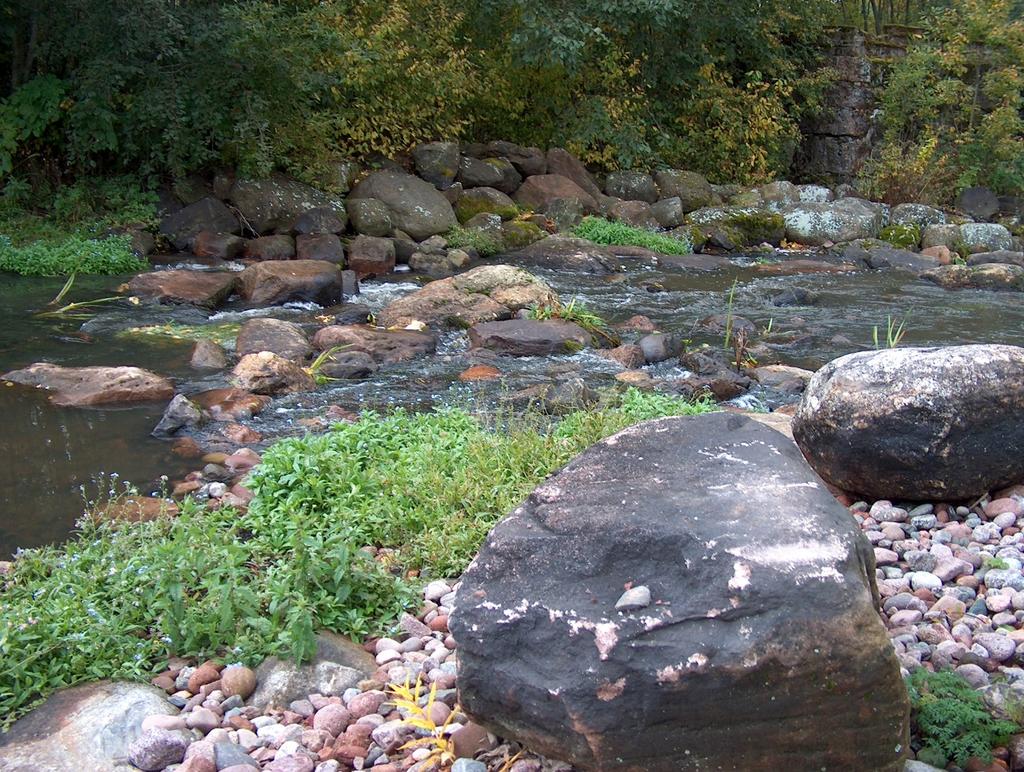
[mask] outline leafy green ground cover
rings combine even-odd
[[[585,217],[573,231],[576,236],[604,245],[637,246],[665,254],[692,254],[692,244],[687,240],[653,232],[645,229],[630,226],[596,217]]]
[[[415,582],[408,576],[451,577],[463,571],[494,522],[514,508],[542,479],[596,441],[634,423],[659,416],[703,413],[714,409],[712,403],[630,390],[614,404],[569,415],[555,423],[535,415],[506,419],[497,431],[462,409],[447,409],[429,413],[364,414],[357,423],[338,425],[327,433],[282,441],[269,448],[248,482],[255,495],[247,512],[210,511],[186,501],[178,518],[119,525],[87,516],[78,535],[64,545],[28,551],[15,560],[13,572],[0,582],[0,726],[11,722],[52,690],[86,680],[109,677],[142,679],[163,666],[170,655],[218,656],[252,663],[274,652],[309,657],[316,629],[327,628],[358,637],[386,631],[401,611],[415,603]],[[362,548],[377,547],[376,559]]]

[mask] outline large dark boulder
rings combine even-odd
[[[654,177],[662,198],[679,198],[681,206],[685,212],[691,212],[704,207],[714,206],[720,202],[706,178],[695,172],[679,170],[666,170],[657,172]]]
[[[417,177],[399,171],[383,170],[371,174],[357,185],[350,194],[350,199],[365,198],[374,198],[385,204],[388,208],[393,226],[403,231],[419,242],[433,235],[444,233],[458,224],[453,209],[447,198],[430,183]]]
[[[337,304],[342,300],[342,273],[336,264],[318,260],[289,260],[256,263],[242,271],[239,278],[239,294],[246,300],[255,305],[277,305],[295,301],[310,301],[325,306]]]
[[[958,209],[979,221],[989,221],[999,213],[1000,206],[998,197],[990,189],[983,187],[972,187],[964,189],[957,198],[956,205]]]
[[[629,201],[643,201],[653,205],[659,198],[659,192],[652,176],[644,172],[628,170],[609,173],[605,186],[607,195]]]
[[[327,209],[335,215],[343,230],[346,219],[344,204],[341,199],[281,174],[274,174],[266,179],[240,179],[235,182],[230,192],[230,198],[244,218],[247,225],[260,234],[290,231],[305,213],[313,209]]]
[[[602,194],[601,190],[589,172],[580,160],[563,148],[550,148],[547,153],[547,173],[551,175],[560,175],[571,180],[583,190],[595,201],[600,201]]]
[[[823,478],[837,487],[877,499],[932,500],[964,500],[1024,480],[1024,462],[1019,451],[1024,445],[1024,348],[999,345],[971,345],[935,348],[901,348],[851,354],[832,361],[813,375],[792,424],[794,436],[810,463]]]
[[[441,190],[446,189],[451,186],[459,170],[460,153],[458,144],[454,142],[430,142],[421,144],[413,148],[412,153],[417,175]]]
[[[206,197],[167,216],[160,222],[159,233],[169,240],[175,249],[182,250],[189,248],[197,235],[204,231],[235,234],[239,231],[238,221],[229,209],[220,201],[211,197]]]
[[[720,413],[688,418],[668,418],[639,424],[593,446],[534,491],[524,504],[494,528],[461,582],[449,624],[459,648],[460,704],[475,721],[538,752],[568,761],[581,770],[746,770],[900,770],[907,743],[908,702],[896,658],[877,612],[873,552],[855,523],[784,435],[740,415]]]
[[[190,304],[211,309],[215,308],[228,299],[234,290],[237,283],[237,276],[234,272],[218,271],[167,270],[138,274],[128,283],[128,292],[134,295],[151,298],[161,303],[174,304]]]
[[[464,155],[459,162],[459,180],[465,188],[487,187],[496,189],[507,194],[514,193],[522,181],[522,177],[509,160],[502,158],[493,158],[479,159]]]

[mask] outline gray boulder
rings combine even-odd
[[[340,234],[345,230],[346,224],[345,219],[332,207],[325,206],[311,209],[300,214],[293,223],[293,231],[298,235],[309,235]]]
[[[128,760],[129,749],[141,734],[141,723],[147,715],[178,715],[178,710],[168,702],[163,691],[151,686],[133,683],[101,681],[73,687],[56,692],[40,705],[15,723],[8,732],[0,735],[0,769],[4,772],[128,772],[134,769]]]
[[[476,145],[474,149],[466,148],[465,153],[479,158],[498,157],[507,159],[523,177],[547,173],[547,160],[545,152],[536,147],[524,147],[510,142],[498,140],[490,142],[481,147]]]
[[[976,253],[969,256],[967,260],[967,265],[978,265],[990,263],[1006,264],[1024,267],[1024,252],[1019,252],[1004,250],[999,251]]]
[[[677,197],[673,197],[660,200],[651,206],[651,212],[661,228],[674,228],[683,225],[686,221],[686,213],[683,209],[681,199]]]
[[[786,223],[786,236],[791,241],[805,245],[818,246],[864,238],[876,238],[884,224],[885,213],[882,206],[854,198],[846,198],[826,203],[802,203],[784,209],[782,213]]]
[[[968,223],[960,226],[960,238],[969,252],[990,252],[1004,250],[1008,251],[1012,249],[1013,243],[1012,235],[1005,226],[993,223]]]
[[[489,187],[476,187],[464,191],[458,198],[455,204],[456,215],[460,222],[465,223],[482,213],[499,215],[503,221],[515,218],[519,211],[514,201],[505,193],[495,188]]]
[[[628,201],[643,201],[653,205],[659,198],[659,192],[653,177],[649,174],[637,171],[617,171],[609,174],[605,185],[605,192],[610,196]]]
[[[412,154],[417,174],[422,178],[439,189],[444,190],[451,186],[459,170],[459,164],[460,156],[458,144],[454,142],[431,142],[418,145],[413,149]],[[387,235],[385,234],[369,234],[373,235]]]
[[[979,289],[995,291],[1024,291],[1024,267],[1015,264],[997,263],[985,263],[974,265],[947,265],[927,270],[920,274],[922,278],[937,284],[946,289]]]
[[[459,180],[466,189],[481,187],[493,188],[507,194],[513,194],[522,182],[522,177],[508,159],[498,158],[475,159],[469,156],[462,156],[459,165]]]
[[[1024,480],[1019,450],[1024,444],[1024,348],[999,345],[972,345],[935,348],[901,348],[857,353],[838,358],[819,370],[809,383],[793,423],[794,436],[809,462],[824,479],[840,488],[878,499],[896,499],[916,501],[963,500]]]
[[[348,214],[354,230],[358,234],[376,237],[386,237],[391,235],[393,227],[389,208],[382,202],[372,198],[364,198],[362,199],[350,199],[348,203]]]
[[[695,172],[680,170],[666,170],[655,173],[655,179],[662,198],[679,198],[681,206],[686,213],[705,207],[713,206],[721,202],[706,178]]]
[[[956,205],[958,209],[973,218],[980,221],[989,221],[997,215],[1000,209],[999,197],[989,189],[984,187],[971,187],[964,190],[957,198]]]
[[[371,677],[376,668],[373,657],[358,645],[334,633],[322,632],[317,635],[316,653],[310,662],[299,666],[292,660],[285,660],[274,657],[265,660],[256,671],[258,687],[248,702],[261,710],[271,705],[287,707],[292,700],[307,698],[309,694],[317,693],[327,696],[340,696],[346,689],[355,687],[360,681]]]
[[[393,226],[404,231],[415,240],[420,241],[434,235],[446,232],[457,224],[454,212],[447,198],[431,184],[417,177],[397,171],[385,170],[373,173],[356,185],[350,194],[350,199],[365,198],[374,198],[385,204],[388,208]]]
[[[921,244],[922,249],[938,246],[943,246],[955,251],[960,241],[960,229],[958,225],[952,224],[925,225],[922,231]]]
[[[163,218],[159,227],[160,234],[169,240],[175,249],[182,250],[188,249],[197,235],[201,232],[236,234],[239,232],[239,224],[233,213],[220,201],[211,197],[206,197]]]
[[[344,204],[341,199],[281,174],[274,173],[269,178],[260,180],[243,178],[236,181],[231,189],[230,198],[249,226],[259,234],[291,231],[297,220],[309,210],[325,208],[330,210],[341,223],[343,230],[346,219]]]
[[[921,228],[931,225],[941,225],[946,223],[946,216],[942,211],[922,204],[910,203],[904,203],[893,207],[890,213],[890,224],[897,225],[917,226]]]
[[[908,740],[908,702],[889,639],[877,613],[873,551],[855,523],[808,467],[795,445],[781,434],[741,415],[718,414],[644,422],[596,444],[535,490],[522,505],[494,528],[462,579],[449,623],[459,648],[459,700],[471,718],[501,736],[585,770],[830,769],[900,771]],[[647,587],[653,601],[644,608],[620,612],[614,607],[626,588]]]

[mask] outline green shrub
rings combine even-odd
[[[478,229],[468,229],[456,225],[444,235],[449,247],[458,248],[471,248],[476,250],[481,257],[487,257],[501,252],[503,248],[503,243],[498,237]]]
[[[405,573],[417,569],[430,576],[456,576],[465,568],[493,523],[517,505],[542,480],[592,443],[642,419],[709,412],[714,404],[630,390],[614,406],[571,414],[553,425],[541,417],[508,417],[497,431],[457,408],[428,413],[364,414],[357,423],[338,425],[325,434],[284,440],[269,448],[249,479],[255,497],[244,515],[229,509],[209,511],[186,501],[179,516],[150,522],[112,524],[87,517],[77,536],[64,545],[23,552],[0,584],[0,723],[6,726],[52,690],[87,680],[112,677],[144,680],[174,655],[223,658],[252,663],[274,652],[309,658],[315,629],[327,628],[358,637],[386,632],[402,610],[417,604]],[[380,548],[375,561],[361,547]]]
[[[25,246],[15,247],[8,237],[0,235],[0,270],[35,276],[66,276],[74,273],[89,274],[124,274],[144,270],[148,265],[132,252],[130,238],[125,235],[96,240],[72,236],[58,243],[38,242]]]
[[[608,245],[637,246],[665,254],[688,254],[692,252],[692,245],[686,240],[615,222],[596,217],[587,216],[574,229],[574,235],[600,244]]]
[[[907,249],[913,249],[919,246],[921,239],[921,228],[916,225],[890,225],[881,230],[879,237],[880,239],[900,248]]]
[[[950,671],[931,672],[921,668],[909,678],[908,687],[911,700],[913,724],[920,738],[921,748],[930,758],[950,760],[963,767],[969,757],[975,756],[990,762],[992,748],[1006,743],[1019,728],[1013,723],[995,719],[987,709],[980,695],[960,676]]]

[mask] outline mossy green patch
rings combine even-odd
[[[900,224],[895,224],[885,227],[879,234],[880,239],[902,249],[914,249],[919,246],[921,239],[921,229],[918,225]]]

